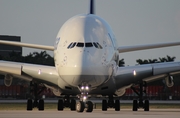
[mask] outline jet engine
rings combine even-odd
[[[60,89],[52,86],[50,86],[46,84],[44,84],[45,87],[50,89],[53,93],[55,96],[60,96],[62,92],[61,91]]]
[[[125,94],[126,90],[127,89],[121,88],[123,89],[119,89],[114,93],[118,96],[121,96]]]
[[[173,78],[172,76],[168,76],[165,78],[165,82],[167,86],[168,87],[172,87],[174,85]]]
[[[7,74],[6,76],[5,74],[4,83],[7,87],[11,86],[13,78],[12,75]]]
[[[125,94],[127,88],[129,88],[133,85],[131,84],[127,86],[125,86],[123,87],[118,89],[118,91],[117,89],[115,93],[117,96],[121,96]]]

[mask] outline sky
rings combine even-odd
[[[153,44],[171,42],[180,42],[180,0],[95,0],[95,13],[107,21],[113,30],[117,40],[119,46],[139,45],[146,44]],[[0,0],[0,35],[10,35],[21,36],[21,42],[28,43],[47,45],[53,46],[55,41],[56,36],[60,28],[67,20],[75,15],[89,12],[89,0]],[[120,58],[125,58],[125,65],[135,65],[137,59],[153,59],[161,57],[165,57],[167,55],[176,57],[176,61],[180,61],[180,46],[175,46],[177,47],[172,47],[142,51],[123,53],[120,54]],[[23,48],[23,55],[27,55],[31,52],[38,51],[42,51],[28,48]],[[48,51],[49,55],[50,53],[53,57],[53,53]]]

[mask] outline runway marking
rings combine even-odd
[[[132,118],[130,117],[137,118],[153,118],[151,117],[158,118],[179,118],[180,116],[180,110],[174,109],[151,109],[151,111],[147,112],[142,111],[144,110],[140,110],[136,112],[131,111],[131,109],[123,109],[120,111],[115,111],[111,109],[107,111],[101,111],[100,109],[96,110],[96,109],[91,113],[82,112],[84,113],[78,113],[75,111],[66,110],[64,111],[54,111],[50,110],[44,111],[30,111],[22,110],[14,111],[16,110],[10,111],[0,111],[0,118],[52,118],[50,117],[55,118]]]

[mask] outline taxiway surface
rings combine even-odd
[[[67,110],[63,111],[51,111],[53,110],[45,111],[8,111],[0,111],[0,118],[180,118],[180,110],[178,109],[151,109],[151,111],[147,112],[142,111],[144,110],[140,110],[136,112],[134,112],[129,109],[122,109],[122,110],[117,112],[117,111],[112,110],[104,111],[99,110],[101,109],[97,109],[92,112],[93,113],[88,113],[84,112],[82,113],[78,113],[75,111],[71,111]]]

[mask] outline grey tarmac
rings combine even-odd
[[[131,109],[122,109],[122,110],[117,112],[112,109],[108,109],[108,111],[101,111],[100,109],[96,109],[91,113],[82,112],[84,113],[78,113],[75,111],[66,110],[64,111],[54,111],[50,110],[40,111],[28,111],[22,110],[14,111],[16,110],[10,111],[0,111],[0,118],[180,118],[180,110],[178,109],[152,109],[148,112],[144,112],[143,110],[140,110],[136,112],[131,111]]]

